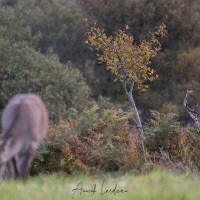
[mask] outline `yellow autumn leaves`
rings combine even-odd
[[[145,92],[149,85],[145,85],[147,80],[152,81],[158,78],[158,76],[155,71],[155,70],[150,67],[151,59],[157,55],[161,48],[160,42],[158,40],[156,36],[160,35],[162,37],[166,35],[165,25],[163,24],[157,28],[155,32],[151,31],[150,33],[151,37],[150,40],[142,40],[139,45],[135,43],[133,36],[129,36],[125,31],[130,27],[127,25],[125,25],[124,30],[118,30],[111,36],[107,36],[104,31],[104,30],[96,26],[96,23],[84,17],[83,22],[89,22],[91,26],[90,30],[86,34],[89,45],[95,48],[97,52],[97,58],[100,63],[106,63],[107,69],[117,76],[118,79],[124,82],[129,83],[133,81],[136,83],[138,89]]]

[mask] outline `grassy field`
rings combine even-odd
[[[70,177],[61,177],[54,175],[35,177],[37,178],[31,178],[26,182],[15,181],[5,182],[0,185],[0,199],[5,200],[66,200],[70,199],[81,200],[127,200],[184,200],[190,200],[194,199],[196,200],[200,199],[200,177],[197,175],[180,175],[167,172],[156,172],[153,172],[147,175],[133,176],[135,175],[126,175],[114,178],[109,176],[98,178],[84,176]]]

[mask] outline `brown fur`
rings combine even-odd
[[[37,148],[41,141],[46,135],[48,127],[48,113],[40,97],[34,94],[23,94],[15,96],[9,101],[2,114],[2,123],[3,135],[0,140],[0,177],[2,172],[6,165],[8,165],[8,178],[14,178],[18,177],[22,178],[26,178],[29,172],[31,165],[33,159]]]

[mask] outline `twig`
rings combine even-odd
[[[186,97],[185,95],[184,102],[183,101],[184,105],[188,111],[189,114],[192,119],[194,120],[195,124],[198,128],[199,130],[200,128],[200,113],[196,110],[194,108],[190,108],[188,105],[187,100],[188,96],[192,93],[193,90],[189,91],[187,89]]]

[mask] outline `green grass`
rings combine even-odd
[[[135,175],[126,175],[114,178],[109,176],[98,178],[84,176],[70,177],[61,177],[54,175],[42,176],[31,178],[26,182],[15,181],[5,182],[0,185],[0,200],[66,200],[70,199],[81,200],[127,200],[176,200],[196,200],[200,199],[200,179],[199,175],[182,175],[166,172],[153,172],[147,175],[133,176]],[[93,190],[96,183],[96,191],[94,194],[86,192],[82,192],[80,196],[80,191],[76,191],[73,198],[73,189],[77,188],[77,187],[80,182],[82,182],[82,189],[89,190]],[[103,193],[107,190],[113,190],[117,183],[117,189],[124,191],[125,193],[114,194],[108,193],[101,195],[101,188]],[[103,180],[105,180],[103,188],[102,187]]]

